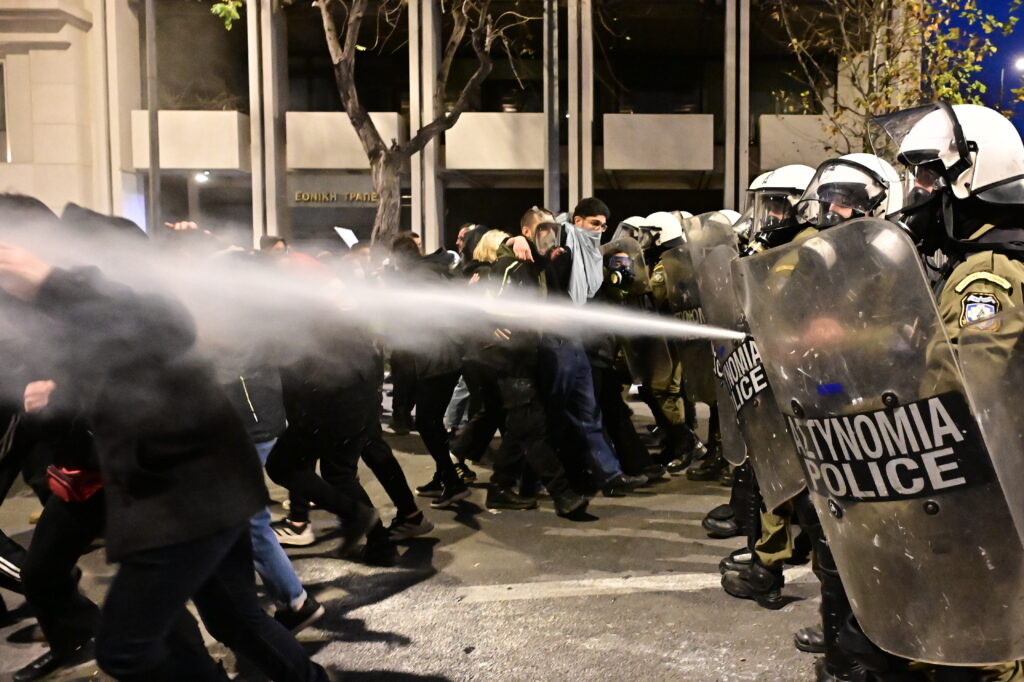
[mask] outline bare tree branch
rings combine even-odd
[[[334,0],[315,0],[320,10],[339,94],[348,116],[372,165],[378,159],[385,153],[386,146],[378,130],[361,102],[356,88],[354,71],[359,32],[366,12],[368,0],[352,0],[351,4],[346,6],[347,12],[343,43],[340,38],[331,10]]]

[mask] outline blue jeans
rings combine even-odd
[[[449,430],[460,429],[464,427],[468,421],[468,411],[470,399],[470,393],[464,377],[460,377],[446,411],[444,417],[444,422],[445,428]]]
[[[293,567],[270,526],[271,516],[269,509],[265,508],[250,519],[250,530],[255,568],[269,594],[276,602],[296,607],[305,600],[306,593]],[[265,465],[267,458],[277,439],[257,443],[256,447],[261,463]]]
[[[540,347],[538,356],[541,373],[541,381],[552,427],[567,426],[572,440],[582,441],[586,461],[597,484],[602,486],[622,473],[620,464],[604,433],[602,413],[596,401],[591,364],[580,341],[545,335]]]

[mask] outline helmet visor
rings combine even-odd
[[[799,193],[780,190],[757,191],[754,198],[751,217],[751,238],[763,233],[794,225],[796,217],[796,204],[800,197]]]
[[[884,131],[892,143],[895,154],[891,155],[880,153],[880,156],[895,156],[906,166],[913,167],[941,161],[946,168],[951,168],[959,162],[970,164],[969,152],[961,127],[951,106],[942,101],[874,117],[872,121]]]
[[[797,219],[821,228],[828,227],[850,218],[871,215],[886,198],[888,184],[874,171],[857,163],[842,159],[835,159],[821,165],[796,206]]]

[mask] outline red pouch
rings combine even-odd
[[[49,465],[47,469],[47,478],[48,486],[53,493],[66,502],[85,502],[102,489],[102,479],[99,471],[87,471],[73,470],[53,465]]]

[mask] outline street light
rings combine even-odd
[[[1005,75],[1005,68],[1001,68],[1000,75],[999,102],[999,109],[1003,109]],[[1013,66],[1014,70],[1019,73],[1024,72],[1024,56],[1014,59]]]

